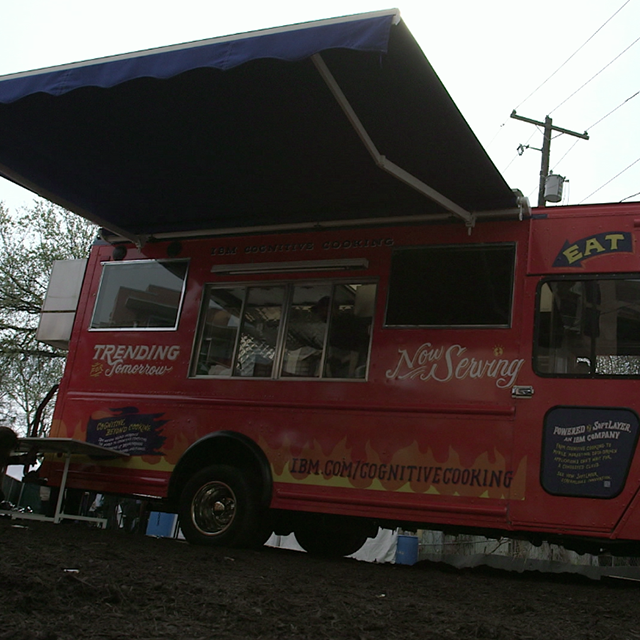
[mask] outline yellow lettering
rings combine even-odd
[[[605,236],[605,240],[609,240],[611,250],[614,251],[618,250],[618,241],[624,240],[624,234],[610,234]]]
[[[590,255],[594,251],[599,253],[605,251],[605,248],[600,244],[596,238],[591,238],[586,241],[586,244],[584,254],[586,256]]]
[[[583,254],[579,250],[578,245],[574,244],[564,251],[563,252],[567,259],[570,265],[571,264],[583,258]]]

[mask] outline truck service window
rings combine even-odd
[[[184,260],[142,260],[127,262],[114,262],[104,263],[101,281],[92,319],[89,329],[176,329],[185,284],[188,262]]]
[[[296,283],[271,285],[224,286],[208,285],[205,289],[193,376],[223,376],[261,378],[364,379],[368,360],[376,287],[373,283]]]
[[[395,250],[392,259],[386,317],[386,326],[483,327],[509,327],[511,319],[516,244],[504,244],[428,246]]]
[[[234,375],[245,377],[271,377],[273,370],[275,352],[282,313],[285,291],[283,287],[252,287],[246,290],[238,350],[234,371]]]
[[[640,376],[640,278],[570,278],[543,282],[538,289],[534,367],[537,373],[545,375],[578,377],[583,376]]]

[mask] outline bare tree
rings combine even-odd
[[[23,208],[17,213],[11,213],[0,202],[0,372],[0,418],[25,434],[33,421],[39,404],[61,377],[66,352],[36,341],[35,335],[52,265],[55,260],[87,257],[92,241],[96,234],[96,227],[77,216],[44,200],[36,200],[30,208]]]

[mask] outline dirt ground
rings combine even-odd
[[[392,640],[396,639],[445,640],[469,638],[571,640],[640,639],[640,583],[592,581],[579,576],[504,573],[486,569],[460,570],[425,562],[410,566],[358,562],[352,559],[322,560],[299,552],[268,548],[259,551],[201,548],[178,541],[96,529],[77,523],[54,524],[12,521],[0,518],[0,640],[133,639],[314,639]]]

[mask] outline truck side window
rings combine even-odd
[[[293,295],[289,313],[282,371],[282,376],[313,377],[319,377],[329,321],[331,306],[331,286],[326,284],[320,285],[299,285],[293,287]]]
[[[428,246],[398,249],[393,253],[385,325],[397,327],[431,326],[436,327],[510,327],[511,317],[516,247],[513,243],[492,244]]]
[[[366,284],[358,287],[355,291],[349,286],[339,285],[335,287],[328,332],[327,353],[324,373],[325,377],[336,378],[364,378],[369,347],[375,297],[375,284]]]
[[[271,287],[248,287],[242,320],[238,353],[235,367],[234,375],[244,377],[271,377],[273,369],[285,291],[280,285]]]
[[[103,271],[90,328],[94,330],[129,329],[176,329],[185,286],[188,263],[186,260],[141,260],[128,262],[109,262],[103,264]]]
[[[198,337],[197,356],[193,376],[219,376],[265,378],[333,379],[365,379],[367,369],[376,290],[375,283],[297,282],[279,285],[229,287],[206,285]]]
[[[199,375],[231,375],[234,353],[244,298],[244,288],[221,289],[207,289],[204,302],[204,310],[202,324],[202,335],[197,366]]]
[[[588,278],[551,279],[540,284],[538,291],[534,367],[537,373],[545,375],[578,377],[583,376],[640,376],[640,279],[624,278]]]

